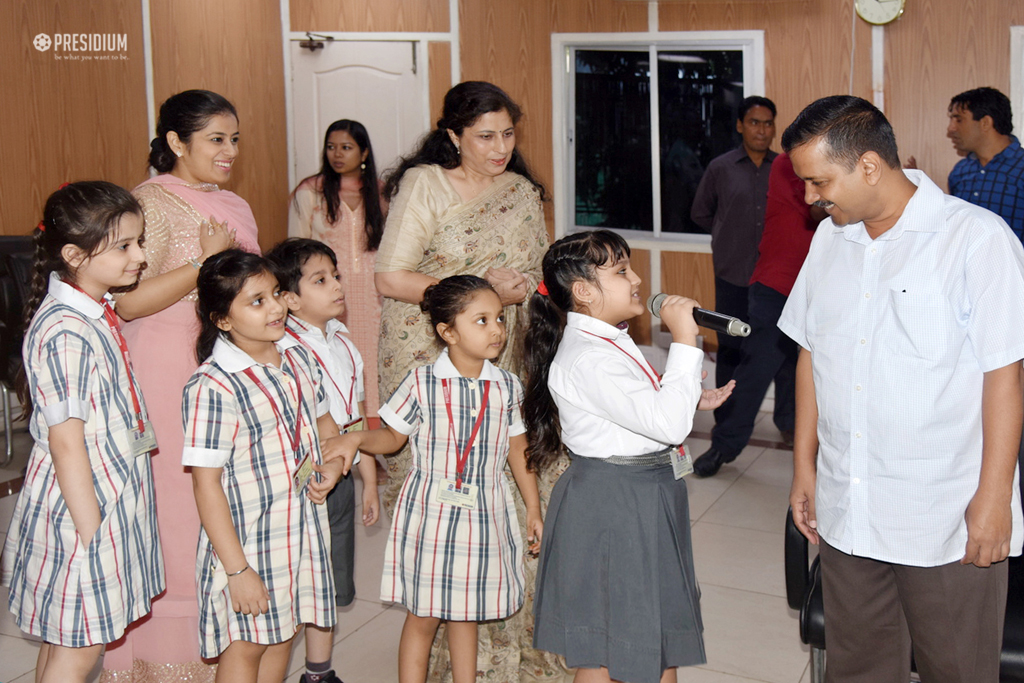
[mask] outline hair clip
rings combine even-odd
[[[549,292],[543,280],[541,280],[538,285],[537,289],[537,293],[543,296],[549,296]]]
[[[45,225],[44,221],[40,221],[37,227],[40,232],[45,232]]]
[[[58,191],[61,190],[62,190],[70,185],[70,183],[68,182],[64,182],[58,187]]]

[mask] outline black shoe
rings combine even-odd
[[[781,430],[781,440],[785,448],[792,450],[794,446],[794,439],[795,435],[793,430]]]
[[[727,461],[723,453],[716,448],[712,447],[694,461],[693,466],[694,472],[698,477],[705,478],[713,476],[719,471],[723,464]]]
[[[318,683],[343,683],[340,678],[337,677],[333,669],[318,678]],[[300,679],[300,683],[311,683],[311,678],[305,672]]]

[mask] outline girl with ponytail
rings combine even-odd
[[[34,238],[36,247],[33,291],[27,313],[30,318],[23,345],[24,369],[18,392],[30,414],[30,431],[34,442],[2,555],[2,584],[10,588],[8,604],[20,629],[42,640],[35,679],[84,683],[105,645],[119,639],[129,625],[150,612],[151,600],[164,589],[164,570],[155,516],[154,490],[150,456],[157,442],[108,291],[134,287],[144,266],[142,209],[129,192],[111,183],[96,181],[66,184],[50,196]]]
[[[533,470],[544,471],[567,449],[572,462],[553,489],[546,516],[536,590],[534,647],[565,656],[567,665],[578,668],[575,682],[674,683],[676,667],[705,663],[698,590],[693,568],[687,493],[684,477],[689,463],[678,447],[691,431],[694,409],[710,410],[724,403],[735,383],[713,390],[701,390],[703,352],[696,348],[697,326],[691,313],[697,302],[680,296],[666,297],[660,315],[674,336],[663,377],[657,375],[627,333],[625,321],[645,312],[639,293],[640,280],[630,267],[628,244],[614,232],[599,230],[572,234],[554,243],[542,260],[543,279],[530,301],[530,323],[524,342],[528,380],[523,410],[528,436],[528,461]]]

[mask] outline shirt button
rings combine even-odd
[[[856,385],[855,387],[856,391],[861,391],[862,389],[861,385]]]
[[[855,437],[859,439],[859,438],[863,437],[862,436],[860,432],[856,432],[858,433],[855,433]]]
[[[852,483],[855,484],[859,484],[861,480],[859,479],[861,478],[853,478]]]
[[[871,297],[870,291],[865,293],[865,298],[868,299],[872,298]]]
[[[877,252],[877,249],[874,247],[872,247],[871,252],[873,254]]]
[[[471,416],[476,417],[478,413],[478,409],[475,409],[475,408],[470,411]]]
[[[861,338],[863,339],[860,340],[860,344],[865,345],[866,343],[866,339]]]
[[[973,195],[974,196],[976,197],[980,195],[979,194],[978,192],[974,192]]]

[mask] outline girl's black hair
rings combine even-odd
[[[196,344],[196,357],[199,364],[203,363],[211,354],[217,338],[222,335],[230,341],[229,335],[218,328],[216,323],[227,317],[233,302],[249,278],[263,273],[272,274],[271,264],[261,256],[238,249],[228,249],[206,259],[199,272],[197,283],[197,301],[196,308],[200,329]]]
[[[204,90],[187,90],[171,96],[161,105],[157,125],[156,136],[150,143],[149,165],[160,173],[168,173],[173,169],[177,161],[177,157],[167,142],[167,134],[173,130],[184,144],[188,144],[193,134],[205,127],[214,116],[221,114],[229,114],[238,119],[237,111],[230,101],[218,94]]]
[[[385,179],[384,195],[390,202],[397,193],[402,178],[409,169],[419,165],[433,164],[448,169],[455,169],[461,162],[457,149],[447,133],[449,129],[460,137],[466,127],[470,127],[484,114],[503,111],[507,112],[515,126],[522,117],[522,110],[502,89],[490,83],[481,81],[466,81],[451,88],[445,96],[441,118],[436,122],[436,128],[422,139],[417,150],[410,155],[401,159],[398,165]],[[530,169],[517,144],[506,168],[524,177],[539,190],[542,200],[547,200],[546,190]]]
[[[320,190],[326,206],[328,222],[332,224],[338,219],[340,203],[341,175],[334,170],[329,161],[327,153],[327,146],[331,134],[338,131],[348,132],[356,143],[361,153],[368,153],[362,167],[360,179],[362,183],[361,193],[365,214],[365,227],[367,251],[374,251],[378,249],[384,229],[385,218],[381,205],[381,194],[373,151],[368,132],[362,123],[353,120],[344,119],[333,122],[327,129],[324,138],[320,171],[316,175],[306,178],[301,182],[320,178]]]
[[[553,243],[542,260],[543,281],[549,295],[533,294],[529,304],[529,324],[523,341],[524,357],[527,378],[523,411],[528,437],[527,461],[531,470],[539,472],[553,463],[562,452],[558,411],[548,388],[549,369],[562,337],[567,313],[576,310],[571,288],[575,281],[597,282],[596,268],[629,256],[629,246],[621,236],[608,230],[597,230],[571,234]]]
[[[104,181],[82,181],[64,185],[50,196],[45,204],[43,220],[33,233],[34,251],[33,273],[30,292],[24,314],[23,325],[26,330],[48,291],[50,273],[56,273],[63,281],[75,282],[75,271],[64,259],[61,252],[66,245],[72,245],[91,257],[103,249],[122,216],[132,213],[143,216],[141,206],[130,192],[114,184]],[[31,408],[27,378],[23,366],[19,369],[15,382],[16,393],[27,415]]]
[[[336,269],[337,258],[333,249],[324,243],[317,240],[306,238],[293,237],[288,238],[274,246],[270,251],[266,252],[264,256],[271,264],[281,291],[299,294],[299,286],[302,276],[302,268],[311,257],[321,255],[329,259]]]
[[[485,279],[471,275],[458,275],[445,278],[426,288],[420,306],[422,311],[429,314],[431,327],[437,339],[444,345],[444,341],[437,330],[437,326],[442,323],[450,326],[454,324],[456,316],[466,310],[470,300],[475,293],[482,290],[494,291],[490,283]]]

